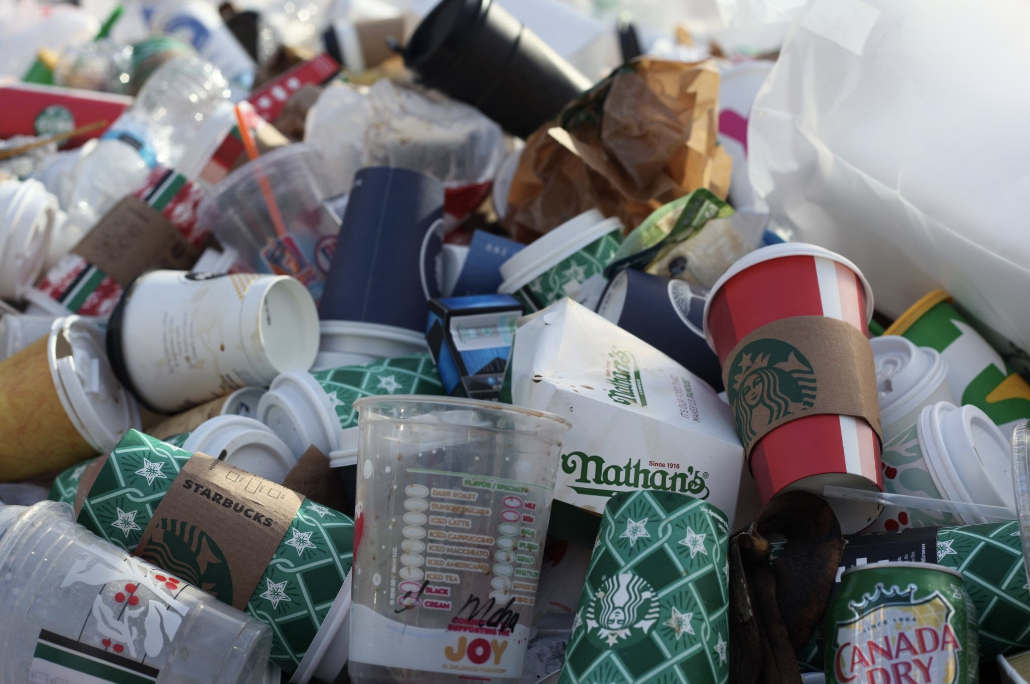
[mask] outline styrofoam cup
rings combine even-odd
[[[289,472],[297,463],[298,457],[269,427],[254,419],[231,415],[213,417],[193,431],[183,444],[183,449],[194,453],[202,452],[248,472],[274,482],[282,483]]]

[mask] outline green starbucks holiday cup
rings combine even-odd
[[[959,405],[972,404],[984,411],[1009,436],[1017,421],[1030,417],[1030,385],[1008,367],[999,353],[976,331],[953,305],[951,295],[939,290],[930,293],[915,303],[885,331],[885,335],[900,335],[919,346],[928,347],[939,352],[947,365],[947,382]]]
[[[596,682],[624,684],[656,684],[662,682],[727,682],[729,675],[728,654],[728,524],[724,512],[701,500],[667,491],[617,492],[607,504],[568,646],[559,684],[592,684]]]
[[[349,602],[349,573],[352,562],[353,520],[270,482],[211,459],[189,453],[136,431],[130,431],[111,453],[87,495],[77,521],[91,531],[131,553],[136,553],[273,627],[272,661],[288,672],[297,672],[294,681],[305,682],[313,675],[331,681],[344,666],[348,636],[342,628]],[[180,502],[202,513],[201,522],[190,525],[170,514]],[[232,491],[220,485],[235,475],[239,489]],[[268,550],[264,559],[258,559],[261,548]],[[233,560],[243,558],[242,570]],[[266,536],[278,529],[277,539]]]

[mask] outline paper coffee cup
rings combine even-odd
[[[147,434],[158,439],[165,440],[175,435],[191,432],[209,420],[219,416],[241,416],[252,419],[256,416],[258,403],[265,392],[263,388],[246,387],[200,405],[165,420],[147,430]]]
[[[899,433],[883,446],[884,489],[891,493],[997,506],[1014,507],[1008,440],[980,409],[970,405],[959,408],[945,401],[923,408],[917,423]],[[887,506],[870,529],[893,531],[909,527],[983,524],[990,520],[975,516],[907,509]]]
[[[49,315],[7,314],[0,317],[0,360],[7,358],[27,347],[33,342],[49,335],[53,323],[59,316]]]
[[[118,376],[146,406],[160,413],[176,413],[243,387],[268,385],[278,374],[291,370],[307,370],[313,361],[318,347],[317,312],[309,291],[291,277],[248,274],[211,275],[157,270],[139,278],[128,288],[110,320],[108,331],[108,352]]]
[[[291,469],[296,465],[298,458],[294,453],[270,428],[256,420],[239,416],[228,415],[212,418],[193,431],[180,447],[188,452],[209,454],[228,464],[273,482],[282,483]]]
[[[739,435],[745,420],[748,425],[788,418],[837,388],[843,380],[853,381],[870,390],[872,402],[863,396],[838,396],[839,400],[856,402],[878,423],[872,355],[867,342],[855,340],[849,328],[832,322],[842,321],[868,338],[868,323],[873,311],[872,291],[862,273],[849,261],[826,249],[804,243],[787,243],[758,249],[736,262],[718,281],[709,294],[704,316],[706,338],[739,389],[726,387],[731,406],[739,399],[735,412]],[[869,421],[853,416],[821,413],[778,424],[752,445],[749,464],[763,502],[767,502],[777,493],[791,489],[806,489],[821,495],[822,487],[829,484],[873,491],[881,491],[880,440]],[[852,372],[821,383],[796,346],[777,339],[760,339],[734,351],[750,333],[786,319],[793,325],[810,321],[831,326],[857,360],[868,356],[870,377]],[[845,533],[860,531],[875,520],[882,506],[878,504],[837,500],[831,503]]]
[[[958,404],[946,381],[947,365],[936,350],[916,346],[901,336],[882,336],[870,339],[874,355],[883,442],[888,443],[901,432],[916,423],[924,407],[942,402]]]
[[[41,273],[45,263],[51,235],[59,208],[56,197],[49,193],[43,184],[35,180],[7,180],[0,183],[0,297],[18,301],[28,292]]]
[[[917,345],[937,350],[947,364],[947,382],[958,402],[978,406],[1009,435],[1017,422],[1030,417],[1030,386],[1016,372],[1011,372],[998,352],[976,331],[953,305],[951,296],[942,290],[930,293],[917,302],[904,313],[884,332],[888,335],[900,335]]]
[[[20,352],[0,363],[0,481],[14,481],[49,471],[66,468],[94,454],[109,451],[128,430],[141,427],[140,415],[135,401],[119,384],[106,360],[102,333],[76,315],[53,321],[50,335],[33,343]]]
[[[318,366],[317,370],[369,363],[379,359],[411,355],[429,350],[423,333],[399,327],[354,321],[324,320],[320,322],[320,334]]]
[[[606,218],[597,209],[591,209],[550,231],[514,255],[499,267],[504,280],[499,289],[499,293],[512,294],[527,307],[527,312],[540,310],[566,296],[593,310],[597,306],[606,284],[603,271],[621,244],[623,227],[618,218]]]
[[[725,514],[705,501],[677,493],[637,491],[616,493],[606,505],[597,541],[573,625],[559,684],[585,684],[599,681],[598,673],[625,673],[611,676],[627,684],[647,684],[653,682],[724,682],[729,677],[729,631],[728,524]]]

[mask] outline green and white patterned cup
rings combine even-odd
[[[271,660],[285,671],[297,674],[296,681],[306,681],[315,673],[322,678],[322,660],[339,656],[339,645],[349,643],[342,627],[349,601],[349,573],[352,563],[354,527],[351,518],[306,499],[295,515],[248,602],[245,612],[272,627],[273,641]],[[131,430],[111,453],[87,496],[77,521],[96,534],[132,554],[177,474],[193,454],[141,433]],[[175,557],[177,575],[217,595],[217,584],[226,581],[224,563],[204,562],[199,557],[183,553]],[[217,545],[217,530],[205,530],[213,545]],[[179,545],[180,552],[192,545]]]
[[[526,306],[527,312],[537,311],[567,296],[592,310],[596,309],[607,282],[602,272],[622,245],[622,225],[618,218],[605,219],[598,210],[592,209],[559,226],[538,239],[503,263],[499,269],[504,280],[499,289],[499,293],[512,294]]]
[[[663,682],[720,683],[728,681],[728,525],[725,513],[702,500],[671,492],[639,491],[616,493],[607,504],[568,646],[559,684],[658,684]]]

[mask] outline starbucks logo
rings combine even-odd
[[[657,622],[660,608],[656,593],[648,582],[632,573],[627,572],[615,575],[606,580],[585,609],[586,637],[598,647],[619,650],[643,640]]]
[[[52,105],[43,109],[37,116],[34,122],[34,126],[36,135],[46,137],[74,130],[75,126],[74,118],[71,112],[67,107],[60,105]]]
[[[668,294],[674,309],[686,327],[700,337],[704,338],[703,325],[703,315],[708,293],[707,289],[698,286],[694,286],[682,280],[672,279],[668,285]]]
[[[219,547],[209,535],[195,526],[182,521],[161,518],[145,548],[137,552],[141,558],[180,577],[187,582],[213,595],[223,602],[231,604],[233,600],[233,587],[232,576],[227,560]]]
[[[727,397],[733,410],[738,433],[746,446],[750,445],[760,431],[788,416],[813,408],[817,391],[815,374],[810,363],[798,349],[783,341],[774,339],[759,339],[745,345],[731,361]]]

